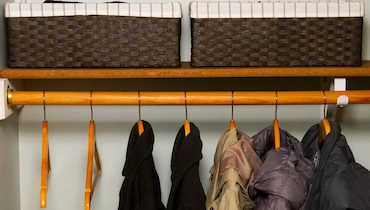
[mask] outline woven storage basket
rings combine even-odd
[[[170,3],[159,4],[161,15],[166,7],[172,8],[167,17],[146,17],[140,14],[147,10],[152,16],[159,5],[151,4],[119,4],[112,4],[8,4],[6,8],[19,6],[21,17],[7,17],[7,24],[9,60],[9,67],[82,67],[171,67],[180,66],[180,25],[181,9],[178,4]],[[71,7],[71,5],[79,7],[88,15],[66,15],[66,7]],[[52,9],[55,15],[57,6],[63,8],[61,16],[45,16],[48,11],[47,8]],[[35,8],[42,8],[41,14],[45,17],[38,17]],[[23,17],[28,6],[31,17]],[[132,15],[117,15],[126,12]],[[177,11],[180,17],[173,14]],[[89,15],[89,8],[93,9]],[[138,12],[132,11],[136,9]]]
[[[192,58],[191,62],[193,66],[313,66],[336,65],[362,65],[362,49],[363,3],[357,2],[316,2],[304,3],[268,2],[264,3],[252,2],[243,3],[223,2],[207,3],[193,2],[191,6],[192,26]],[[320,10],[320,6],[325,8]],[[336,15],[341,17],[331,17]],[[347,15],[351,17],[342,17]]]

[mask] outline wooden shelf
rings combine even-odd
[[[363,66],[343,66],[303,67],[191,67],[190,63],[186,62],[182,63],[181,67],[175,68],[33,68],[5,68],[0,71],[0,78],[17,79],[103,79],[126,78],[226,78],[257,77],[322,77],[326,76],[337,77],[357,77],[370,76],[370,61],[363,61]]]

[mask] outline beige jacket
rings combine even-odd
[[[208,210],[248,210],[253,209],[255,205],[248,195],[248,186],[253,180],[254,176],[262,163],[256,153],[254,152],[253,141],[250,137],[234,128],[234,129],[225,131],[218,142],[214,158],[214,164],[210,170],[211,176],[210,178],[211,184],[208,189],[207,193],[206,208]]]

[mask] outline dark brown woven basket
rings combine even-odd
[[[128,17],[106,16],[74,16],[72,17],[45,17],[11,18],[7,18],[8,48],[9,53],[8,61],[9,67],[25,68],[40,67],[173,67],[180,66],[180,18],[148,18]]]
[[[348,18],[254,18],[249,19],[229,18],[192,19],[192,55],[191,62],[193,66],[314,66],[337,65],[362,65],[362,34],[363,18],[353,17]]]

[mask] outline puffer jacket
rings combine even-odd
[[[315,168],[312,162],[304,157],[304,150],[302,144],[294,137],[284,130],[280,130],[281,147],[277,149],[274,149],[273,144],[273,127],[268,127],[252,137],[255,146],[255,150],[259,157],[264,161],[249,189],[249,194],[255,202],[256,206],[255,210],[300,210],[303,206],[312,181],[314,177]]]
[[[208,189],[207,193],[206,210],[252,210],[255,206],[253,202],[250,198],[247,192],[248,187],[254,177],[256,172],[262,163],[254,151],[253,146],[253,142],[250,137],[235,128],[234,129],[225,131],[221,137],[218,143],[214,158],[214,164],[211,168],[211,184]]]
[[[341,127],[334,121],[330,121],[331,132],[325,137],[321,151],[317,145],[319,129],[319,124],[312,126],[307,132],[303,138],[302,143],[306,151],[306,157],[317,161],[317,166],[316,175],[306,201],[306,210],[366,210],[370,209],[370,172],[355,161],[354,157],[345,137],[341,133]]]

